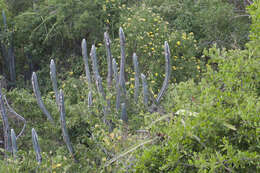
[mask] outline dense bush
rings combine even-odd
[[[168,21],[171,27],[176,29],[180,29],[189,32],[193,32],[195,36],[199,43],[198,45],[200,49],[207,48],[216,43],[219,47],[232,48],[242,48],[248,39],[249,21],[248,16],[244,15],[245,12],[243,10],[235,9],[235,4],[231,4],[226,1],[218,0],[210,0],[212,1],[204,0],[195,1],[193,0],[174,0],[152,1],[148,0],[148,3],[158,6],[154,8],[155,11],[159,11],[163,18]]]
[[[130,80],[129,86],[133,85],[133,81],[134,77],[133,72],[133,58],[132,60],[133,52],[137,54],[140,67],[140,71],[146,75],[150,85],[154,92],[157,93],[161,86],[165,73],[165,68],[161,68],[165,66],[164,49],[164,41],[168,41],[171,54],[171,63],[172,71],[171,82],[176,82],[185,81],[191,78],[198,79],[200,72],[203,68],[203,63],[196,57],[199,53],[196,41],[193,33],[188,33],[176,30],[171,30],[168,25],[168,22],[165,22],[159,14],[152,11],[151,7],[144,5],[136,6],[130,8],[124,7],[121,14],[120,23],[126,34],[126,49],[127,63],[126,72],[128,77],[127,80]],[[112,43],[112,53],[118,63],[120,60],[120,48],[119,39],[115,39]],[[98,55],[101,60],[106,58],[105,48],[102,43],[101,46],[98,50]],[[102,69],[107,69],[102,66]]]
[[[182,113],[170,115],[171,121],[157,123],[152,128],[155,133],[165,134],[163,140],[145,150],[137,162],[136,169],[137,172],[228,172],[232,171],[237,172],[259,172],[259,166],[259,116],[260,110],[259,93],[258,89],[260,79],[258,67],[259,63],[259,57],[250,57],[251,50],[242,51],[238,50],[232,51],[228,51],[212,48],[205,54],[211,57],[212,62],[218,63],[218,68],[215,70],[208,66],[207,71],[198,86],[191,80],[188,82],[177,85],[172,85],[166,99],[165,104],[169,112],[175,112],[181,109],[186,111]]]

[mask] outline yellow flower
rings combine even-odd
[[[200,70],[200,66],[198,64],[197,69]]]
[[[52,169],[54,169],[62,166],[61,165],[59,162],[58,164],[54,165],[56,164],[52,165]]]
[[[98,46],[102,46],[102,43],[98,43]]]
[[[155,76],[158,76],[158,73],[155,73]]]
[[[130,81],[134,81],[135,79],[134,78],[130,78]]]
[[[180,46],[181,42],[179,41],[177,41],[176,45]]]
[[[154,79],[153,81],[152,79],[151,83],[155,83]]]
[[[114,135],[115,137],[114,133],[111,133],[110,135],[111,139],[114,139]]]
[[[152,46],[151,50],[154,51],[155,50]]]
[[[126,19],[129,21],[132,19],[130,18]]]
[[[69,75],[73,75],[73,74],[72,70],[70,73],[69,71]]]
[[[134,85],[132,84],[131,83],[130,88],[134,88]]]
[[[171,69],[176,70],[176,67],[174,66],[171,67],[173,68]]]

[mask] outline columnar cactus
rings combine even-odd
[[[85,66],[85,70],[86,76],[88,83],[89,86],[91,86],[91,78],[88,62],[87,48],[87,44],[85,39],[83,39],[81,45],[82,49],[82,53],[83,59]]]
[[[16,158],[17,148],[16,140],[16,136],[14,131],[15,130],[11,129],[11,137],[12,147],[12,151],[14,159]]]
[[[127,104],[123,103],[121,105],[121,119],[126,123],[128,120],[126,109],[126,105]]]
[[[111,87],[112,85],[112,74],[113,76],[112,72],[113,74],[112,67],[112,61],[111,46],[111,40],[110,40],[108,32],[105,32],[104,34],[104,38],[105,44],[107,55],[107,60],[108,70],[107,81],[108,87]]]
[[[156,99],[157,105],[160,101],[160,100],[164,94],[167,88],[170,78],[171,70],[170,57],[170,53],[169,46],[167,41],[165,41],[165,59],[166,63],[165,68],[165,77],[162,88],[161,89]]]
[[[125,99],[126,94],[125,79],[125,36],[122,28],[120,26],[119,33],[120,41],[121,57],[120,67],[119,80],[119,86],[117,90],[117,93],[116,104],[118,107],[118,109],[121,101],[120,100],[121,98]]]
[[[5,108],[2,92],[0,87],[0,109],[2,117],[3,124],[4,136],[4,143],[5,151],[11,152],[11,142],[10,129],[8,119],[6,112],[6,108]]]
[[[58,90],[57,83],[56,72],[56,68],[55,63],[53,59],[51,59],[50,66],[50,75],[52,83],[53,89],[55,93],[56,104],[59,105],[59,99]]]
[[[144,74],[141,74],[142,83],[143,89],[143,101],[145,106],[147,107],[148,105],[148,95],[149,97],[148,91],[148,87],[146,77]]]
[[[39,164],[42,162],[41,150],[39,144],[38,140],[38,136],[34,128],[32,128],[32,139],[33,145],[36,155],[36,159]]]
[[[118,71],[116,60],[113,58],[112,63],[113,67],[112,65],[113,69],[114,79],[117,87],[117,85],[119,85]]]
[[[134,94],[134,98],[136,102],[138,101],[139,91],[139,86],[140,88],[139,84],[140,86],[139,79],[139,71],[138,62],[138,58],[135,52],[133,55],[133,60],[135,75],[135,83]]]
[[[91,107],[93,103],[92,97],[92,93],[93,92],[89,91],[88,96],[88,107]]]
[[[93,71],[94,73],[94,78],[96,82],[99,75],[100,77],[98,70],[97,58],[96,53],[96,48],[94,44],[93,43],[90,54],[92,62]]]
[[[75,160],[74,155],[74,150],[72,145],[70,141],[70,140],[66,126],[65,111],[64,99],[64,95],[62,90],[61,89],[59,94],[60,100],[59,99],[60,106],[60,119],[62,131],[63,137],[63,139],[70,153],[73,157]]]
[[[37,102],[40,108],[46,116],[48,120],[50,120],[53,124],[54,122],[52,117],[46,108],[42,100],[40,91],[39,89],[37,77],[35,72],[33,72],[32,77],[32,82],[33,90],[37,100]]]

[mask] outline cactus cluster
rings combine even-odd
[[[120,43],[121,57],[119,73],[116,61],[112,56],[110,46],[111,48],[111,41],[107,32],[104,33],[104,38],[107,56],[108,71],[107,80],[107,85],[110,90],[113,85],[113,77],[116,93],[116,103],[115,107],[117,112],[121,112],[121,118],[125,124],[128,122],[127,107],[127,97],[125,73],[125,65],[126,61],[125,48],[125,37],[122,27],[119,30]],[[105,91],[102,84],[102,79],[99,73],[98,67],[98,63],[95,44],[93,44],[91,48],[90,55],[92,63],[93,79],[89,67],[87,49],[87,44],[85,39],[83,39],[81,44],[82,48],[82,55],[85,67],[85,71],[89,89],[88,98],[88,106],[91,110],[93,103],[92,95],[94,88],[92,85],[92,79],[96,84],[97,90],[101,97],[107,104],[103,104],[103,122],[108,125],[110,130],[112,129],[112,124],[110,120],[108,121],[106,116],[111,111],[110,104],[110,100],[107,99]],[[3,122],[5,143],[5,150],[13,153],[13,157],[17,158],[17,148],[16,141],[23,132],[26,124],[26,120],[12,109],[8,103],[4,98],[0,88],[0,105]],[[51,58],[50,67],[50,76],[52,83],[53,90],[55,94],[56,103],[58,106],[60,114],[60,122],[63,138],[69,152],[75,160],[75,152],[70,140],[66,126],[65,111],[64,94],[62,90],[58,91],[58,87],[55,62]],[[142,79],[143,103],[147,109],[149,106],[149,93],[147,80],[145,75],[140,73],[137,54],[135,52],[132,57],[135,75],[134,99],[137,104],[139,100],[140,78]],[[43,102],[39,88],[37,76],[33,71],[31,80],[34,93],[39,107],[50,122],[54,124],[56,123],[50,113],[45,106]],[[166,62],[165,69],[166,73],[163,85],[156,99],[156,103],[158,104],[166,91],[169,81],[170,75],[170,53],[168,43],[165,41],[165,58]],[[24,122],[24,127],[17,137],[13,129],[10,130],[6,113],[5,104],[7,105],[9,110],[15,113],[18,118]],[[36,159],[39,164],[42,162],[41,150],[39,145],[38,136],[34,128],[32,128],[32,139],[33,145],[36,155]]]

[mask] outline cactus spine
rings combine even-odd
[[[83,59],[85,66],[85,70],[86,76],[88,83],[89,86],[91,86],[91,78],[88,62],[87,48],[87,44],[85,39],[83,39],[81,45],[82,49],[82,53]]]
[[[6,112],[6,108],[5,107],[2,93],[1,88],[0,86],[0,105],[3,124],[4,134],[4,143],[5,151],[10,152],[11,152],[11,142],[10,129],[8,119]]]
[[[32,82],[33,90],[37,100],[37,102],[40,108],[46,116],[48,120],[50,120],[53,124],[54,122],[52,117],[46,108],[42,100],[40,91],[39,89],[37,77],[35,72],[33,72],[32,77]]]
[[[107,61],[108,69],[107,82],[109,89],[112,85],[112,74],[113,76],[112,72],[113,74],[112,67],[112,61],[111,46],[111,40],[110,40],[108,32],[105,32],[104,34],[104,38],[105,44],[107,55]]]
[[[74,156],[74,150],[70,141],[70,140],[66,126],[65,111],[64,99],[64,95],[62,90],[61,89],[59,94],[60,100],[59,99],[60,104],[60,119],[62,131],[63,137],[63,139],[67,147],[67,148],[74,159],[75,159]]]
[[[11,129],[11,137],[12,147],[12,151],[14,159],[16,158],[17,148],[16,140],[16,136],[14,131],[15,130]]]
[[[139,71],[138,62],[138,58],[135,52],[133,55],[133,60],[135,75],[135,82],[134,95],[134,99],[137,103],[138,100],[140,83],[139,80]]]
[[[50,66],[50,75],[52,83],[53,89],[55,93],[56,104],[59,105],[59,97],[57,83],[56,72],[56,68],[55,63],[53,59],[51,59]]]
[[[39,164],[40,164],[42,160],[41,151],[38,140],[38,136],[34,128],[32,128],[32,139],[33,145],[36,155],[36,159]]]
[[[159,103],[167,88],[170,78],[171,70],[170,57],[170,53],[169,46],[167,41],[165,41],[165,59],[166,63],[165,68],[165,73],[166,73],[162,88],[161,89],[156,99],[157,104]]]
[[[146,77],[144,74],[141,74],[142,83],[143,89],[143,101],[145,106],[147,107],[148,105],[148,87]]]

